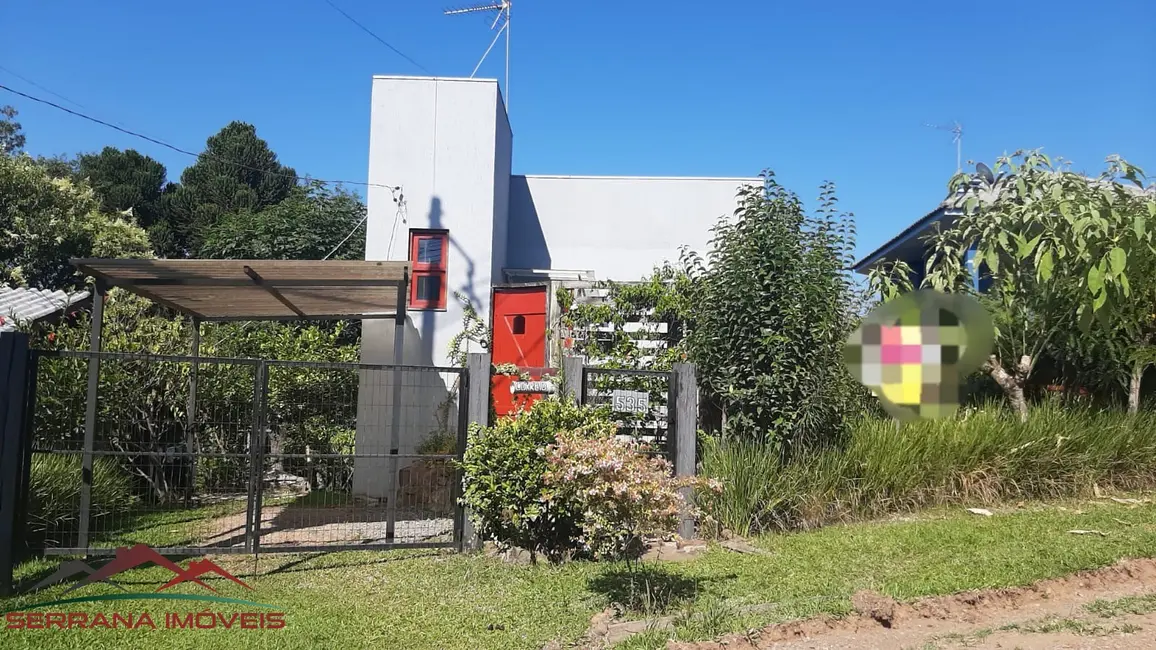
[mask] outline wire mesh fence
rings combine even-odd
[[[453,543],[456,471],[452,463],[458,451],[465,422],[463,371],[456,368],[404,367],[293,362],[269,362],[268,445],[262,468],[260,546],[264,549],[335,543],[366,545],[397,544],[412,545]]]
[[[411,545],[451,545],[455,543],[454,466],[464,428],[463,369],[180,357],[154,357],[113,353],[38,352],[32,431],[31,481],[26,533],[31,546],[47,553],[88,553],[140,542],[156,548],[235,552]],[[98,382],[89,385],[89,364],[99,364]]]
[[[670,421],[671,388],[672,384],[669,372],[644,370],[604,368],[586,366],[583,371],[582,392],[584,404],[604,407],[612,412],[620,436],[627,436],[649,445],[652,453],[669,456],[671,452],[669,436],[672,429]]]

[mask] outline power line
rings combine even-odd
[[[83,110],[88,110],[85,106],[35,82],[8,68],[0,65],[0,71],[3,71],[22,81],[79,108]]]
[[[324,0],[327,4],[367,34],[395,53],[425,72],[432,75],[433,73],[416,61],[383,39],[364,25],[351,16],[330,0]]]
[[[306,177],[260,169],[206,153],[194,153],[163,141],[110,123],[70,109],[50,101],[21,92],[0,84],[0,89],[48,106],[117,131],[158,145],[180,153],[200,159],[213,160],[232,165],[251,171],[268,175],[293,179],[298,182],[305,181],[313,181],[325,184],[341,184],[384,188],[390,190],[396,196],[396,192],[400,190],[400,186],[391,186],[385,184],[343,180],[329,180]]]

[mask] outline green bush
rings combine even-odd
[[[430,433],[416,449],[416,453],[422,455],[444,455],[455,454],[457,447],[457,437],[453,432],[447,431],[435,431]]]
[[[514,418],[500,418],[492,428],[472,427],[463,460],[463,502],[472,510],[476,531],[481,539],[494,541],[503,547],[516,546],[556,562],[578,550],[581,531],[579,513],[571,512],[565,502],[547,503],[544,477],[549,467],[545,455],[546,447],[555,443],[558,432],[582,429],[599,430],[609,422],[608,414],[603,410],[582,407],[566,400],[551,398],[536,402],[533,407]]]
[[[582,554],[601,560],[637,560],[646,552],[648,538],[674,533],[684,509],[691,518],[698,515],[697,509],[686,501],[679,489],[686,488],[714,492],[718,483],[693,476],[676,477],[668,460],[648,454],[650,447],[635,440],[623,440],[615,438],[616,426],[607,422],[591,430],[562,431],[556,437],[556,442],[546,447],[545,454],[548,466],[544,481],[552,489],[546,493],[546,503],[564,503],[569,511],[582,513],[580,542]]]
[[[1035,408],[1026,423],[1006,410],[991,405],[949,418],[898,425],[890,419],[866,418],[854,424],[844,447],[807,454],[785,465],[779,464],[775,450],[757,441],[709,438],[703,441],[702,474],[721,480],[724,492],[701,499],[700,506],[724,527],[738,534],[810,527],[852,519],[873,517],[938,505],[987,505],[1009,500],[1076,497],[1092,493],[1094,485],[1104,489],[1133,490],[1156,486],[1156,412],[1130,416],[1120,412],[1072,408],[1046,403]]]
[[[854,329],[854,288],[845,269],[854,263],[854,224],[849,215],[839,214],[833,184],[824,183],[816,212],[808,214],[801,200],[766,171],[763,186],[740,189],[738,211],[718,221],[705,260],[688,253],[683,260],[693,280],[688,286],[688,334],[685,346],[697,367],[704,406],[721,414],[727,431],[743,437],[777,443],[784,457],[801,453],[805,448],[828,444],[842,437],[848,415],[862,412],[868,394],[848,373],[842,361],[844,342]]]
[[[68,540],[56,539],[77,529],[77,524],[81,479],[81,456],[77,454],[34,454],[31,461],[30,484],[30,497],[28,513],[28,533],[31,540],[38,543],[46,539],[58,543]],[[91,509],[92,519],[128,510],[134,503],[132,480],[112,458],[94,458]]]

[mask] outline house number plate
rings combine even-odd
[[[644,413],[649,410],[649,393],[638,391],[614,390],[611,395],[612,397],[612,407],[614,412]]]

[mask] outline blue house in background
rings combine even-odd
[[[866,255],[852,267],[855,272],[866,275],[876,265],[896,261],[906,262],[912,270],[912,283],[918,288],[924,277],[927,248],[926,237],[936,232],[937,227],[945,228],[951,225],[957,217],[961,215],[965,192],[961,190],[958,194],[948,197],[934,209],[874,251]],[[973,181],[973,187],[981,188],[978,193],[981,204],[989,204],[999,196],[997,187],[982,187],[978,181]],[[973,270],[973,283],[982,292],[990,286],[990,279]],[[1126,183],[1121,186],[1130,192],[1140,194],[1156,194],[1156,186],[1151,185],[1142,189]],[[1088,177],[1089,183],[1104,183],[1096,178]],[[969,262],[974,252],[974,247],[969,253]]]
[[[927,249],[926,238],[941,228],[948,228],[962,212],[963,190],[959,193],[944,200],[934,209],[872,252],[865,256],[852,267],[855,272],[865,275],[873,268],[881,264],[897,261],[904,261],[912,270],[912,284],[918,288],[924,277]],[[974,281],[980,290],[985,290],[990,283],[990,279],[974,277]],[[981,200],[986,201],[991,200],[993,193],[980,191]],[[974,248],[969,254],[969,262],[974,252]]]
[[[873,268],[881,264],[896,261],[906,262],[913,271],[912,283],[918,287],[923,278],[926,256],[926,243],[923,238],[936,231],[936,227],[947,227],[961,214],[960,210],[952,205],[950,200],[944,202],[875,250],[865,256],[853,266],[854,271],[865,275]]]

